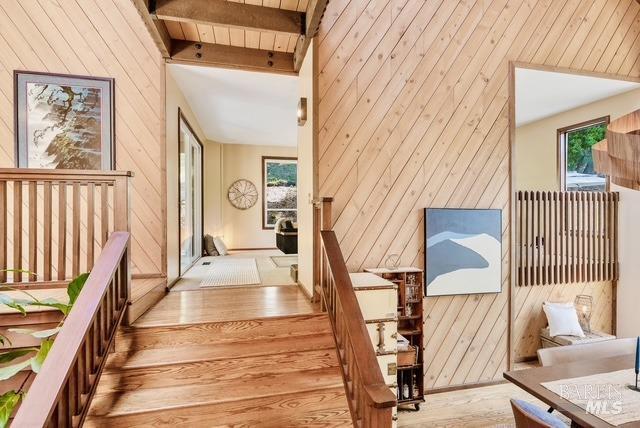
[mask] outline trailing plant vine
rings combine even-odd
[[[59,311],[63,314],[63,318],[55,328],[43,330],[36,330],[20,328],[14,328],[7,330],[12,333],[28,335],[41,340],[40,346],[14,349],[0,353],[0,381],[6,381],[26,369],[31,370],[18,389],[8,391],[0,396],[0,428],[6,427],[13,411],[25,395],[24,389],[31,375],[39,373],[57,335],[61,329],[80,293],[89,275],[88,273],[83,273],[71,281],[67,287],[68,302],[64,303],[53,298],[39,299],[27,291],[15,288],[5,284],[0,284],[0,291],[16,291],[25,298],[17,298],[5,293],[0,293],[0,303],[19,312],[24,316],[28,316],[27,308],[31,306],[42,307],[49,307]],[[7,268],[4,272],[36,274],[27,271]],[[9,338],[0,334],[0,345],[11,344]]]

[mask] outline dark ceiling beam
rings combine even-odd
[[[150,9],[154,7],[154,0],[132,0],[139,14],[142,18],[144,23],[161,53],[164,58],[169,58],[172,48],[171,43],[172,41],[166,26],[163,21],[155,19],[153,17],[150,13]]]
[[[228,26],[296,34],[305,34],[305,20],[304,13],[276,8],[259,6],[222,0],[156,0],[154,14],[160,19],[201,24]]]
[[[298,38],[294,52],[294,71],[299,71],[307,51],[311,43],[313,37],[317,34],[321,21],[323,15],[327,6],[328,0],[309,0],[305,16],[306,18],[304,33]]]
[[[173,40],[170,62],[185,63],[190,64],[249,70],[282,74],[297,74],[293,66],[293,54],[289,53],[239,47],[207,43],[178,40]]]

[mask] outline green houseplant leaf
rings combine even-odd
[[[8,366],[0,368],[0,381],[6,380],[12,377],[25,368],[31,365],[33,358]]]
[[[5,345],[5,343],[9,343],[7,344],[12,345],[12,343],[10,339],[6,336],[2,334],[0,334],[0,345]]]
[[[40,348],[36,356],[31,359],[30,362],[33,372],[38,373],[40,370],[53,344],[53,340],[47,339],[42,341]]]
[[[63,315],[67,316],[71,309],[71,305],[64,303],[52,298],[46,298],[48,299],[41,300],[31,303],[31,305],[36,306],[50,307],[57,309],[63,313]]]
[[[22,299],[15,299],[8,295],[0,293],[0,304],[3,304],[18,311],[24,315],[26,315],[26,306],[34,303],[33,301]]]
[[[21,399],[23,394],[19,392],[13,391],[8,391],[0,396],[0,428],[3,428],[7,427],[9,419],[14,409]]]
[[[67,293],[69,297],[69,305],[73,305],[77,299],[88,278],[89,273],[83,273],[74,279],[70,282],[67,288]]]
[[[61,329],[61,327],[55,327],[57,328],[42,330],[37,330],[18,328],[12,328],[8,329],[8,331],[20,334],[30,335],[36,338],[47,338],[52,336],[58,333]]]
[[[38,348],[26,348],[22,349],[13,350],[0,354],[0,364],[6,363],[35,351],[38,351]]]

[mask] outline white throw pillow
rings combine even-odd
[[[581,337],[585,337],[584,333],[580,325],[575,307],[572,303],[567,304],[563,304],[544,302],[543,309],[547,318],[551,337],[565,335]]]
[[[572,302],[550,302],[546,301],[545,300],[544,305],[552,306],[569,307],[574,307],[574,303]]]
[[[226,246],[220,237],[217,236],[213,238],[214,242],[214,244],[218,252],[221,256],[225,256],[228,255],[228,251]]]

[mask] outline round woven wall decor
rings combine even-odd
[[[239,179],[230,185],[228,192],[228,198],[231,204],[238,209],[245,210],[256,204],[258,197],[258,192],[256,186],[251,181],[244,179]]]

